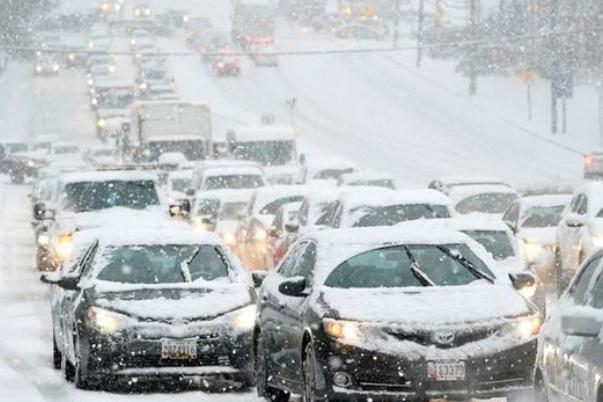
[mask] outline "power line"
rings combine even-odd
[[[422,49],[433,49],[468,46],[485,47],[517,41],[540,39],[547,39],[578,34],[586,34],[603,31],[603,27],[598,29],[578,30],[542,33],[535,35],[520,35],[491,39],[456,41],[437,43],[422,43]],[[277,51],[261,53],[265,56],[310,56],[378,53],[392,53],[402,51],[415,51],[419,48],[416,44],[408,46],[356,48],[352,49],[340,49]],[[132,56],[133,52],[129,50],[96,50],[65,48],[52,48],[21,46],[0,46],[0,49],[16,51],[69,54],[102,55],[125,56]],[[144,53],[143,56],[150,57],[186,57],[197,56],[192,52],[155,52],[153,53]],[[228,52],[228,56],[244,57],[249,55],[246,51]],[[207,57],[225,56],[220,52],[207,53]]]

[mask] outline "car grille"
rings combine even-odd
[[[452,341],[448,342],[445,342],[438,338],[438,331],[425,331],[412,333],[394,329],[389,329],[386,332],[400,340],[412,342],[424,346],[435,346],[439,348],[445,349],[457,347],[470,343],[479,341],[487,338],[495,334],[497,330],[492,328],[488,329],[470,330],[463,330],[445,331],[453,334]]]

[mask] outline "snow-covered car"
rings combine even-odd
[[[261,67],[278,67],[279,63],[278,55],[276,54],[276,50],[273,45],[256,44],[249,47],[249,52],[250,56],[256,66]]]
[[[317,190],[313,188],[308,193],[304,199],[300,207],[299,216],[300,232],[305,232],[324,227],[328,224],[328,220],[336,203],[342,193],[351,189],[347,187],[340,187],[330,188],[331,187]]]
[[[273,267],[273,260],[270,255],[268,247],[268,241],[269,235],[273,229],[272,224],[277,212],[283,205],[295,202],[301,202],[309,191],[309,187],[294,185],[264,186],[256,190],[249,204],[249,213],[245,220],[241,221],[237,231],[237,243],[236,252],[246,268],[252,270],[265,270]]]
[[[227,76],[232,77],[238,77],[241,73],[241,64],[240,57],[235,55],[233,51],[229,49],[221,49],[213,59],[212,62],[212,66],[213,74],[218,77],[223,77]]]
[[[341,158],[327,158],[323,160],[318,160],[304,165],[302,175],[301,182],[310,185],[326,183],[336,185],[342,175],[356,172],[358,170],[355,164],[348,160]]]
[[[58,60],[53,57],[46,55],[42,55],[37,58],[34,69],[34,74],[42,76],[54,75],[58,75],[61,70],[61,64]]]
[[[264,173],[262,169],[254,166],[229,166],[227,167],[215,167],[204,169],[200,185],[195,189],[198,191],[204,191],[224,189],[253,189],[265,186]]]
[[[428,184],[428,188],[440,191],[448,195],[450,191],[458,187],[485,185],[501,185],[511,187],[510,185],[506,183],[501,179],[494,177],[477,175],[479,176],[447,176],[438,178],[433,180]]]
[[[23,153],[29,151],[29,147],[28,143],[22,140],[16,139],[0,139],[0,146],[3,148],[5,155],[13,155]]]
[[[515,189],[504,184],[475,184],[471,185],[454,186],[448,191],[448,195],[452,201],[455,209],[459,214],[470,214],[475,213],[489,215],[497,218],[502,216],[511,203],[520,196]]]
[[[600,335],[603,328],[603,282],[601,272],[603,265],[603,254],[600,250],[586,260],[569,287],[541,329],[538,347],[537,363],[535,373],[535,400],[540,401],[574,401],[597,402],[602,397],[601,378],[603,374],[603,347],[600,340]]]
[[[152,33],[145,29],[133,29],[130,35],[130,44],[133,50],[136,46],[139,41],[154,40],[154,36]]]
[[[40,227],[37,238],[37,264],[39,270],[55,270],[72,252],[72,233],[101,227],[107,222],[107,210],[147,210],[166,217],[168,210],[167,202],[156,184],[156,176],[149,172],[109,170],[106,171],[87,171],[61,174],[58,178],[54,198],[50,205],[38,204],[34,206],[37,215],[45,218]]]
[[[584,178],[588,180],[599,179],[603,176],[603,150],[597,150],[585,156],[583,162],[583,170]]]
[[[555,194],[557,195],[550,195],[527,196],[518,199],[511,204],[503,216],[503,220],[516,235],[517,247],[524,261],[533,268],[543,282],[551,282],[554,271],[555,244],[557,233],[557,227],[561,219],[562,213],[565,207],[572,200],[570,195]]]
[[[53,361],[56,368],[63,367],[66,379],[74,382],[76,387],[82,389],[105,388],[115,379],[189,381],[193,379],[215,380],[246,387],[254,384],[251,336],[255,318],[255,295],[251,279],[242,270],[238,262],[215,236],[194,233],[185,226],[147,225],[117,226],[99,231],[78,256],[64,264],[60,272],[42,276],[42,280],[53,285],[52,305],[53,337]]]
[[[268,237],[268,252],[271,257],[273,262],[273,266],[277,266],[278,264],[286,254],[290,246],[296,241],[299,236],[299,231],[300,227],[299,220],[299,213],[302,202],[293,202],[281,206],[276,213],[271,226],[272,228]]]
[[[535,308],[515,291],[506,275],[499,276],[496,265],[485,251],[466,235],[454,230],[437,229],[423,223],[413,222],[390,228],[362,228],[318,231],[299,239],[276,270],[266,276],[259,291],[258,322],[254,340],[258,394],[272,400],[287,401],[289,394],[301,394],[306,401],[322,397],[328,400],[374,399],[409,400],[486,398],[500,396],[514,398],[531,390],[536,350],[536,338],[541,320]],[[523,280],[517,277],[513,286],[521,288]]]
[[[337,38],[344,39],[371,40],[381,41],[384,40],[386,34],[380,26],[376,26],[372,24],[353,23],[349,23],[333,29],[333,33]]]
[[[555,275],[558,294],[563,291],[582,263],[596,249],[603,247],[603,182],[588,182],[577,188],[569,204],[564,208],[561,219],[557,228],[557,232],[555,252]]]
[[[431,190],[401,190],[393,191],[385,189],[376,188],[370,191],[344,193],[335,204],[327,225],[332,228],[366,227],[383,226],[392,226],[403,222],[422,219],[448,219],[454,215],[454,210],[448,198],[441,193]]]
[[[235,249],[237,242],[237,229],[241,222],[248,214],[249,204],[253,195],[254,191],[250,189],[246,190],[241,190],[223,189],[219,190],[204,191],[196,200],[192,209],[191,222],[195,230],[201,232],[211,231],[216,232],[229,247]]]
[[[172,101],[180,99],[177,89],[174,84],[170,81],[166,81],[164,82],[159,82],[147,83],[145,91],[140,93],[138,97],[139,99],[155,101]]]
[[[170,203],[174,203],[179,200],[187,199],[188,198],[186,194],[187,189],[190,188],[190,184],[192,176],[192,171],[188,170],[174,170],[168,174],[166,183],[167,187],[167,192]]]
[[[228,46],[229,42],[228,33],[224,31],[209,30],[201,33],[199,36],[196,44],[202,61],[206,63],[211,62],[217,53]]]
[[[387,173],[373,172],[354,172],[352,173],[347,173],[343,174],[339,177],[338,184],[340,186],[367,186],[382,187],[390,189],[396,189],[396,185],[395,181],[391,175]]]
[[[105,146],[98,146],[89,149],[83,154],[84,160],[93,166],[107,166],[114,165],[120,160],[119,156],[118,151],[115,146]]]
[[[60,141],[59,135],[55,134],[41,134],[43,135],[38,135],[33,138],[31,150],[34,151],[48,152],[48,151],[53,143]]]

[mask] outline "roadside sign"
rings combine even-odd
[[[517,74],[518,78],[526,85],[528,86],[532,86],[535,82],[538,76],[536,69],[532,67],[530,67],[522,70]]]
[[[560,72],[553,76],[552,82],[553,92],[557,98],[569,98],[573,97],[574,81],[573,72],[569,71],[570,72]]]

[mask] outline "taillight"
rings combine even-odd
[[[586,155],[584,159],[584,164],[589,167],[594,165],[596,161],[594,157],[590,155]]]

